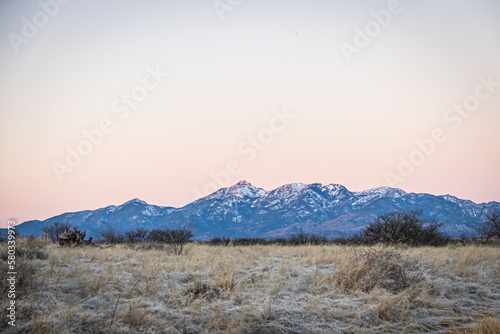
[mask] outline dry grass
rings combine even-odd
[[[479,326],[475,329],[474,329],[469,333],[474,334],[491,334],[500,333],[500,321],[498,318],[494,317],[490,317],[483,320]]]
[[[450,334],[496,334],[500,333],[500,321],[496,316],[491,316],[483,319],[479,325],[473,328],[461,329],[450,332]]]
[[[410,287],[415,288],[423,280],[420,269],[416,262],[410,260],[395,250],[381,248],[383,249],[364,249],[359,252],[354,249],[350,260],[344,263],[337,272],[334,286],[344,291],[357,290],[367,292],[371,291],[376,288],[381,288],[394,293],[400,292]]]
[[[28,272],[23,287],[24,294],[18,301],[19,324],[7,332],[60,333],[350,333],[391,333],[450,332],[457,328],[473,328],[470,333],[491,333],[499,328],[498,320],[500,305],[500,248],[472,246],[463,247],[391,249],[379,248],[327,246],[303,246],[293,247],[271,246],[221,247],[193,245],[187,254],[177,256],[156,247],[133,249],[120,246],[104,249],[90,247],[82,249],[61,248],[52,244],[33,247],[32,253],[40,255],[25,259],[26,266],[34,270],[31,277]],[[5,253],[4,244],[0,250]]]

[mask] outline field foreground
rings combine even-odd
[[[57,333],[390,333],[451,332],[456,329],[476,326],[485,318],[497,319],[500,315],[500,248],[476,246],[433,248],[427,247],[406,249],[328,246],[270,246],[224,247],[193,244],[180,256],[163,249],[136,250],[123,246],[102,249],[98,247],[64,248],[39,241],[18,240],[18,257],[26,257],[18,265],[17,325],[7,332]],[[0,262],[3,276],[7,271],[5,262]],[[2,316],[1,328],[7,328],[6,317]],[[6,245],[1,244],[2,259],[6,253]],[[8,302],[3,299],[1,307],[4,311]],[[6,284],[2,278],[2,290],[6,294]]]

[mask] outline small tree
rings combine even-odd
[[[485,213],[487,220],[482,226],[480,226],[478,230],[481,237],[487,240],[491,238],[500,238],[500,210],[495,210]]]
[[[159,229],[154,229],[150,231],[146,239],[148,241],[158,243],[166,243],[168,240],[169,236],[168,229],[163,230]]]
[[[46,226],[42,228],[42,230],[47,238],[54,243],[58,243],[59,241],[60,236],[64,233],[68,231],[72,228],[69,222],[64,223],[56,222],[51,225]]]
[[[439,245],[445,243],[446,239],[444,235],[439,232],[440,224],[434,220],[429,222],[420,218],[422,214],[422,210],[412,211],[407,211],[395,210],[378,217],[363,230],[363,237],[372,243],[380,242],[388,244],[406,244],[414,246],[429,245]]]
[[[167,243],[170,244],[173,250],[176,255],[180,255],[184,251],[185,247],[194,237],[194,227],[192,223],[187,224],[178,224],[175,229],[167,229],[166,232],[167,239]]]
[[[148,237],[149,231],[142,227],[140,227],[133,231],[129,231],[125,233],[125,237],[127,241],[132,243],[145,241]]]
[[[125,239],[124,235],[120,233],[110,225],[106,225],[106,226],[98,230],[98,235],[106,242],[111,244],[122,243]]]

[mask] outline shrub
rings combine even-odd
[[[370,241],[359,234],[357,234],[350,237],[339,237],[332,240],[333,244],[345,246],[349,245],[354,246],[363,245],[367,245],[371,243],[371,241]]]
[[[476,236],[469,236],[464,233],[463,233],[456,239],[450,240],[450,243],[455,245],[466,246],[475,245],[480,243]]]
[[[302,245],[307,244],[308,240],[309,240],[309,236],[307,233],[299,232],[298,234],[292,235],[288,238],[290,244],[293,245]]]
[[[191,224],[178,224],[175,229],[166,229],[165,234],[167,238],[167,242],[171,247],[176,255],[182,254],[186,245],[191,242],[194,237],[194,226]]]
[[[9,250],[7,244],[0,244],[0,270],[4,273],[15,271],[16,299],[20,299],[30,294],[36,288],[37,280],[37,273],[38,267],[34,264],[33,259],[47,259],[48,255],[44,250],[47,241],[32,236],[19,238],[16,239],[15,260],[15,270],[12,270],[8,262]],[[7,280],[8,276],[0,282],[0,287],[3,296],[7,296],[10,284]]]
[[[289,243],[288,239],[282,238],[277,238],[270,241],[273,243],[273,244],[283,246],[287,246]]]
[[[335,281],[335,287],[341,290],[356,290],[365,292],[369,292],[375,288],[383,288],[393,293],[397,293],[418,283],[423,279],[416,263],[401,255],[401,253],[387,249],[376,250],[370,249],[359,253],[355,252],[352,257],[338,272]]]
[[[2,243],[7,242],[8,238],[8,229],[4,228],[6,229],[1,229],[0,232],[0,243]]]
[[[500,210],[494,210],[488,213],[484,213],[487,219],[479,229],[479,234],[480,234],[482,238],[486,238],[487,241],[491,238],[500,238]]]
[[[16,257],[31,260],[35,259],[39,259],[43,260],[48,258],[48,254],[45,251],[45,247],[48,241],[32,236],[17,239]]]
[[[310,234],[309,237],[309,244],[314,245],[323,245],[328,243],[329,241],[326,237],[314,234]]]
[[[160,250],[164,250],[165,248],[165,243],[163,243],[151,241],[146,240],[146,241],[135,243],[129,243],[127,244],[130,249],[133,249],[139,251]]]
[[[228,238],[224,236],[222,238],[220,237],[215,237],[206,242],[208,243],[207,244],[214,246],[228,246],[231,240]]]
[[[169,237],[168,230],[154,229],[150,231],[146,239],[147,241],[154,242],[166,243],[167,242]]]
[[[140,227],[135,230],[126,232],[125,237],[126,241],[131,243],[142,242],[148,239],[148,237],[149,231],[144,228]]]
[[[233,243],[232,241],[233,246],[244,246],[261,245],[265,245],[269,244],[269,241],[265,239],[261,238],[236,238],[238,239],[233,239]]]
[[[405,244],[413,246],[431,245],[436,246],[446,244],[447,238],[438,231],[442,224],[433,221],[429,222],[420,218],[422,214],[422,210],[414,211],[405,211],[395,210],[378,217],[363,230],[363,237],[373,243],[381,242],[387,244]]]
[[[305,244],[317,245],[326,244],[329,240],[325,237],[314,234],[310,234],[301,232],[297,233],[297,234],[290,236],[288,240],[290,245],[307,245]]]
[[[98,234],[103,241],[112,244],[122,243],[125,239],[125,236],[117,231],[112,226],[108,225],[107,225],[99,230],[98,229]]]

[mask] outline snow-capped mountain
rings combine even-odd
[[[341,185],[335,184],[323,185],[318,183],[310,184],[295,183],[287,184],[270,191],[255,187],[244,180],[230,187],[222,188],[181,208],[166,207],[151,205],[138,199],[131,200],[119,206],[110,206],[96,210],[67,213],[42,221],[29,221],[19,225],[18,229],[23,234],[41,235],[43,227],[58,222],[67,222],[82,229],[87,229],[88,235],[96,235],[99,230],[109,226],[121,232],[143,227],[147,229],[173,227],[182,222],[192,222],[195,226],[197,239],[207,239],[215,236],[240,237],[260,237],[267,238],[286,237],[299,231],[319,234],[329,237],[348,236],[360,231],[377,216],[396,209],[407,210],[423,210],[425,219],[435,218],[444,224],[443,231],[450,236],[457,237],[464,233],[469,235],[474,234],[478,226],[485,220],[484,213],[494,209],[500,210],[500,203],[494,202],[477,204],[471,201],[459,199],[451,195],[437,196],[426,194],[407,193],[400,189],[383,187],[357,192],[352,192]]]

